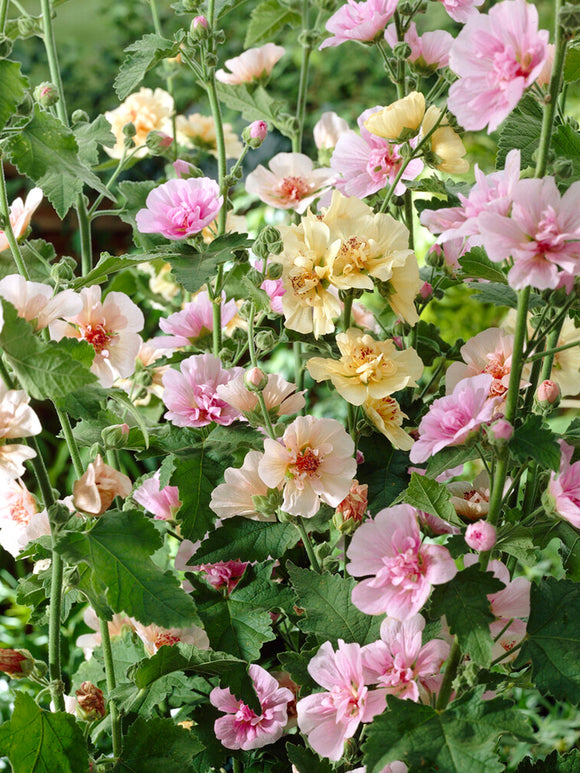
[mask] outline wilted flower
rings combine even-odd
[[[113,148],[104,148],[111,158],[121,158],[124,152],[125,135],[122,127],[131,122],[135,128],[133,139],[134,146],[141,149],[136,152],[136,157],[142,157],[147,154],[146,141],[149,132],[156,130],[172,134],[171,117],[174,111],[174,104],[173,97],[165,91],[159,88],[154,91],[148,88],[142,88],[137,92],[132,94],[117,108],[104,114],[111,127],[116,142]]]
[[[95,461],[89,464],[85,472],[73,485],[73,503],[76,508],[92,516],[98,516],[104,513],[110,506],[116,496],[125,498],[131,493],[132,485],[131,481],[127,476],[104,463],[101,457],[98,453]]]
[[[15,199],[11,205],[9,217],[14,235],[17,240],[23,236],[30,223],[32,216],[40,204],[44,195],[41,188],[35,187],[27,194],[25,202],[20,198]],[[10,248],[8,240],[4,231],[0,229],[0,253]]]
[[[223,196],[219,196],[219,186],[213,179],[204,178],[172,179],[159,186],[149,193],[146,200],[146,208],[139,210],[136,215],[137,228],[142,233],[159,233],[171,240],[181,240],[198,233],[217,216],[223,203]]]
[[[363,520],[368,508],[368,484],[359,484],[357,479],[353,480],[348,495],[336,506],[336,514],[341,516],[341,523],[349,521],[353,521],[353,527],[357,527]],[[343,532],[346,529],[342,528]]]
[[[275,65],[285,53],[285,49],[272,43],[268,43],[261,47],[248,49],[238,56],[225,61],[225,65],[231,72],[221,69],[216,72],[217,80],[230,85],[235,85],[252,82],[256,80],[269,75]]]
[[[76,698],[81,715],[85,720],[90,721],[103,718],[106,714],[105,701],[103,691],[99,688],[89,681],[83,681],[76,693]]]
[[[205,580],[213,587],[217,590],[223,588],[229,593],[234,589],[245,572],[248,562],[244,562],[239,560],[231,560],[211,563],[187,566],[188,571],[197,571],[202,573]]]
[[[28,676],[34,670],[35,664],[34,658],[28,650],[24,649],[13,649],[4,647],[0,647],[0,671],[13,678],[20,678]]]

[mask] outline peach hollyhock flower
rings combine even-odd
[[[360,2],[353,0],[348,0],[327,21],[326,30],[334,35],[323,41],[318,50],[328,47],[334,47],[350,40],[365,42],[373,41],[384,30],[387,23],[396,11],[398,0],[368,0]]]
[[[264,46],[248,49],[238,56],[225,61],[225,65],[231,72],[221,69],[216,71],[216,77],[220,82],[230,85],[249,83],[270,75],[275,65],[285,53],[285,48],[268,42]]]
[[[257,749],[276,742],[283,735],[288,719],[287,708],[295,699],[290,689],[280,686],[276,679],[264,669],[256,664],[250,664],[249,674],[259,701],[261,713],[258,714],[243,702],[234,696],[228,688],[215,687],[209,695],[211,704],[221,711],[226,715],[219,718],[214,722],[214,732],[225,748],[248,750]]]
[[[299,153],[279,153],[270,160],[268,169],[260,165],[246,177],[246,192],[255,195],[263,202],[273,207],[281,209],[292,209],[302,214],[313,201],[327,191],[334,179],[334,173],[331,169],[325,168],[314,169],[313,161],[307,156]]]
[[[131,122],[135,127],[136,132],[133,138],[134,147],[141,148],[134,154],[139,158],[147,155],[146,140],[150,131],[158,131],[172,135],[171,116],[174,111],[174,101],[170,94],[157,87],[154,92],[148,88],[142,88],[137,92],[132,94],[117,108],[104,114],[111,127],[112,132],[116,140],[114,148],[104,148],[110,157],[118,159],[123,156],[125,137],[122,127]]]
[[[204,335],[210,334],[213,330],[213,303],[205,289],[195,295],[192,300],[184,305],[182,310],[171,315],[165,319],[161,319],[159,323],[160,328],[166,335],[154,339],[157,346],[161,349],[171,349],[188,346]],[[222,327],[226,327],[238,313],[238,308],[234,300],[226,301],[226,294],[222,292],[221,316]]]
[[[330,380],[344,399],[355,405],[361,405],[369,398],[378,400],[402,389],[408,386],[415,386],[423,371],[423,363],[413,348],[398,351],[392,341],[380,341],[354,327],[336,337],[341,356],[339,361],[328,358],[311,358],[306,364],[309,374],[317,381]]]
[[[149,655],[153,655],[163,646],[172,646],[180,642],[193,645],[199,649],[205,650],[209,649],[209,640],[204,630],[197,626],[193,625],[189,627],[180,629],[176,628],[166,629],[154,624],[145,626],[135,619],[131,619],[132,625],[137,635],[143,643],[146,651]]]
[[[14,235],[17,240],[21,238],[25,233],[30,223],[32,216],[40,204],[44,195],[41,188],[35,187],[27,195],[25,202],[20,198],[15,199],[10,208],[9,217]],[[0,253],[10,248],[5,232],[0,229]]]
[[[574,451],[574,447],[560,440],[561,454],[560,468],[558,473],[552,472],[545,498],[546,504],[562,518],[566,520],[576,528],[580,530],[580,461],[573,464],[571,462]]]
[[[116,496],[126,498],[131,493],[132,485],[131,481],[127,476],[104,463],[101,457],[98,453],[95,461],[89,464],[85,472],[73,485],[73,502],[75,507],[83,512],[92,516],[98,516],[104,513],[111,505]]]
[[[264,442],[264,454],[258,465],[258,472],[264,483],[270,488],[277,488],[280,484],[284,485],[281,509],[292,515],[311,517],[316,514],[322,501],[334,508],[347,496],[356,470],[356,462],[352,457],[354,450],[354,443],[341,424],[333,419],[317,419],[311,416],[296,418],[287,428],[279,442],[268,438]]]
[[[267,497],[270,490],[258,473],[259,464],[263,457],[262,453],[252,450],[246,456],[241,468],[227,468],[224,474],[224,483],[219,485],[213,490],[209,507],[217,514],[218,518],[223,519],[240,515],[254,520],[267,521],[275,520],[275,514],[267,516],[257,510],[254,497]]]
[[[429,149],[430,155],[429,162],[435,169],[452,174],[463,174],[469,170],[469,162],[463,158],[467,152],[459,135],[449,126],[447,118],[443,118],[431,136]],[[441,110],[434,106],[430,106],[425,113],[421,126],[421,135],[426,136],[438,122],[441,115]]]
[[[0,649],[0,672],[4,673],[13,678],[21,678],[29,676],[33,671],[35,667],[35,661],[31,653],[25,649],[13,649],[2,646]]]
[[[397,505],[380,511],[373,520],[364,522],[355,533],[347,552],[350,562],[346,569],[353,577],[367,577],[353,589],[352,602],[366,614],[385,614],[402,621],[409,620],[424,606],[430,594],[432,586],[448,582],[457,574],[457,568],[447,548],[440,545],[422,543],[417,517],[417,511],[408,505]]]
[[[8,390],[5,384],[0,381],[0,481],[13,480],[22,476],[25,471],[24,462],[35,457],[37,453],[26,445],[4,442],[8,439],[22,438],[37,435],[43,430],[36,413],[28,405],[30,398],[23,390]]]
[[[386,396],[378,399],[368,398],[363,402],[362,406],[367,417],[374,426],[390,441],[394,448],[407,451],[412,448],[414,441],[402,428],[403,420],[409,417],[402,412],[398,403],[392,396]]]
[[[404,41],[410,47],[411,52],[407,59],[414,64],[416,69],[422,74],[429,74],[436,70],[447,66],[449,59],[449,50],[453,40],[452,36],[447,32],[439,30],[425,33],[421,36],[418,35],[416,24],[412,21],[404,37]],[[385,34],[385,41],[393,50],[399,41],[395,23],[387,27]]]
[[[547,46],[549,34],[546,30],[538,30],[538,13],[535,5],[521,0],[506,0],[492,7],[488,14],[473,13],[457,37],[450,51],[450,69],[460,77],[449,89],[448,107],[466,130],[480,130],[487,126],[489,134],[495,130],[516,106],[526,89],[533,84],[540,74],[548,54]]]
[[[333,111],[327,111],[322,114],[319,120],[315,125],[313,131],[314,141],[318,150],[331,150],[335,148],[339,138],[350,130],[347,122]]]
[[[385,710],[386,704],[384,691],[380,690],[370,691],[366,685],[363,672],[362,649],[358,643],[346,643],[339,638],[336,653],[329,641],[325,642],[308,664],[308,671],[312,678],[327,690],[304,697],[297,702],[298,726],[301,732],[305,734],[311,747],[321,756],[334,761],[341,760],[347,739],[352,738],[361,722],[366,723]]]
[[[93,633],[83,634],[77,638],[76,645],[82,649],[86,658],[90,658],[94,649],[101,645],[100,621],[94,609],[90,607],[86,607],[83,617],[84,623],[93,630]],[[128,617],[122,614],[114,613],[112,619],[108,624],[109,635],[112,639],[122,635],[127,630],[134,630],[134,626],[132,620]]]
[[[368,509],[368,484],[359,484],[357,479],[353,480],[348,494],[336,508],[336,514],[341,516],[339,523],[343,524],[349,520],[355,523],[353,525],[358,526],[362,521]]]
[[[0,545],[15,557],[23,550],[30,541],[44,535],[51,535],[50,525],[46,509],[39,513],[35,499],[20,480],[4,480],[0,492]]]
[[[178,143],[190,148],[195,147],[205,151],[218,158],[215,122],[212,116],[205,116],[198,113],[194,113],[186,116],[180,115],[176,117],[176,136]],[[238,159],[243,150],[243,145],[233,130],[231,124],[224,122],[223,127],[226,154],[227,158]]]
[[[0,280],[0,296],[11,303],[17,310],[18,316],[30,322],[35,321],[37,330],[46,327],[57,318],[64,318],[80,313],[83,305],[81,297],[72,290],[66,290],[53,296],[53,290],[49,285],[25,280],[20,274],[10,274]]]
[[[133,493],[133,499],[154,515],[156,519],[165,520],[172,520],[182,504],[179,498],[179,492],[178,487],[169,485],[161,488],[160,483],[160,470],[157,470],[152,477],[145,480]]]
[[[421,92],[411,92],[409,95],[374,113],[367,118],[364,124],[367,130],[372,134],[391,140],[396,140],[404,134],[405,139],[418,133],[425,114],[425,98]]]
[[[267,382],[262,392],[267,410],[275,412],[276,416],[295,414],[305,406],[304,391],[296,392],[296,386],[276,374],[268,374]],[[249,391],[245,384],[245,374],[240,374],[226,384],[217,387],[217,394],[242,414],[260,410],[256,392]]]
[[[80,290],[83,306],[81,311],[73,316],[67,317],[66,321],[54,320],[49,327],[51,336],[56,342],[66,337],[87,341],[94,347],[95,354],[90,370],[95,374],[104,388],[111,387],[116,378],[131,376],[135,369],[135,362],[142,344],[142,338],[138,334],[144,327],[144,316],[136,304],[123,292],[110,292],[101,302],[101,287],[96,285]]]
[[[203,178],[172,179],[160,185],[150,192],[146,200],[146,207],[138,211],[136,215],[137,230],[141,233],[159,233],[169,240],[181,240],[198,233],[216,218],[223,203],[223,196],[219,196],[219,186],[213,179],[202,177]]]

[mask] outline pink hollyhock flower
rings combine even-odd
[[[179,492],[178,487],[169,485],[162,488],[160,486],[160,472],[158,469],[152,477],[145,480],[133,493],[133,499],[154,515],[156,519],[165,520],[172,520],[182,504],[179,498]]]
[[[266,497],[269,493],[269,489],[258,473],[258,466],[264,455],[257,451],[250,451],[246,456],[241,468],[227,468],[224,474],[225,483],[218,485],[213,491],[209,507],[222,519],[240,515],[255,520],[270,521],[275,520],[275,514],[266,515],[258,511],[253,497]]]
[[[456,534],[460,533],[460,529],[450,524],[438,516],[422,511],[418,511],[418,516],[421,527],[424,533],[429,536],[437,536],[445,534]]]
[[[435,400],[431,405],[428,412],[423,418],[419,426],[419,437],[410,452],[410,460],[414,463],[421,463],[445,447],[464,444],[472,433],[476,432],[482,424],[491,420],[495,408],[501,398],[488,398],[493,381],[493,377],[486,374],[460,380],[451,395]]]
[[[392,184],[403,163],[403,159],[399,152],[401,145],[394,145],[383,138],[370,133],[364,124],[369,116],[384,109],[381,105],[364,111],[358,118],[360,136],[352,131],[346,132],[339,138],[331,159],[331,168],[339,177],[335,185],[345,196],[355,196],[362,199]],[[395,195],[401,195],[407,189],[402,180],[415,179],[423,169],[423,162],[419,159],[414,159],[407,167],[395,189]]]
[[[216,71],[216,77],[220,82],[231,85],[250,83],[258,79],[269,75],[275,65],[285,53],[285,49],[272,43],[268,43],[261,47],[248,49],[238,56],[225,61],[225,65],[231,72],[221,69]]]
[[[535,6],[522,0],[506,0],[492,7],[488,14],[473,13],[456,39],[450,51],[449,68],[459,76],[459,80],[452,84],[449,92],[448,107],[465,129],[478,130],[488,126],[488,133],[494,131],[516,106],[525,91],[539,76],[547,56],[548,31],[538,29],[538,13]]]
[[[139,210],[136,215],[137,228],[142,233],[159,233],[169,240],[181,240],[200,232],[216,218],[223,203],[223,196],[219,196],[219,186],[213,179],[204,178],[172,179],[162,184],[149,193],[146,200],[146,208]]]
[[[22,551],[31,540],[51,533],[47,511],[38,512],[35,499],[20,480],[4,480],[0,489],[0,545],[15,557]]]
[[[292,209],[299,213],[303,213],[314,200],[328,190],[334,179],[334,172],[327,168],[314,169],[313,161],[307,156],[299,153],[279,153],[270,160],[268,169],[260,165],[246,177],[246,191],[257,196],[265,203],[273,207],[283,209]]]
[[[37,435],[43,430],[37,415],[28,405],[30,398],[23,390],[8,390],[4,382],[0,381],[0,482],[20,478],[25,473],[24,462],[35,457],[37,453],[28,446],[16,443],[6,443],[5,440],[9,439],[22,438]]]
[[[188,346],[196,341],[200,337],[213,331],[213,304],[206,290],[198,293],[189,303],[185,304],[182,310],[171,315],[165,319],[160,320],[159,327],[167,335],[156,337],[155,342],[159,349],[171,349]],[[222,328],[225,328],[234,318],[239,311],[235,300],[226,301],[225,293],[222,294],[221,315]]]
[[[537,83],[541,86],[548,86],[550,82],[552,74],[554,59],[555,45],[549,43],[547,46],[547,55],[543,66],[537,78]]]
[[[257,714],[248,706],[234,696],[228,688],[214,688],[210,694],[210,702],[219,710],[225,712],[225,716],[221,717],[215,721],[214,730],[216,736],[226,748],[249,750],[260,748],[276,742],[283,734],[288,720],[288,704],[294,701],[294,695],[288,688],[280,687],[276,679],[264,669],[255,664],[250,664],[249,671],[261,708],[261,713]]]
[[[412,21],[404,37],[404,41],[412,49],[407,61],[415,64],[421,72],[430,72],[448,66],[449,60],[449,51],[454,39],[448,32],[438,30],[424,33],[422,37],[418,35],[416,24]],[[385,31],[385,40],[390,47],[394,49],[399,41],[395,24],[390,24]]]
[[[363,674],[362,651],[360,645],[355,643],[346,643],[339,638],[337,651],[335,653],[330,642],[325,642],[308,665],[308,672],[316,682],[325,688],[326,692],[316,693],[303,698],[297,703],[298,725],[301,732],[307,735],[310,746],[320,755],[336,762],[342,757],[346,740],[353,737],[360,723],[369,722],[386,708],[384,691],[368,691]]]
[[[217,386],[226,383],[240,373],[244,373],[242,368],[223,370],[219,359],[210,354],[191,356],[180,363],[180,371],[173,369],[167,371],[163,377],[164,392],[163,401],[170,410],[163,416],[177,426],[203,427],[213,422],[227,426],[240,417],[239,413],[217,395]]]
[[[380,511],[373,520],[363,523],[355,533],[347,552],[350,562],[346,569],[352,576],[359,577],[373,576],[360,582],[353,591],[352,600],[356,607],[367,614],[386,614],[401,620],[408,620],[422,608],[428,599],[432,586],[450,581],[455,576],[457,569],[448,549],[440,545],[426,545],[421,543],[421,536],[417,520],[417,510],[407,505],[397,505]]]
[[[198,649],[209,650],[209,640],[205,631],[201,628],[195,625],[185,628],[176,628],[166,629],[154,624],[145,626],[138,621],[131,618],[130,621],[136,633],[143,643],[146,651],[149,655],[153,655],[163,646],[172,646],[180,642],[193,645]]]
[[[327,21],[326,30],[334,35],[323,41],[318,50],[328,47],[334,47],[350,40],[366,42],[372,41],[384,30],[387,23],[397,9],[398,0],[367,0],[359,3],[354,0],[347,0],[346,4],[340,7]]]
[[[43,190],[37,187],[28,192],[25,203],[21,198],[16,198],[10,207],[10,213],[9,217],[14,235],[17,240],[21,238],[25,233],[30,223],[32,216],[42,201],[43,195]],[[6,251],[9,247],[8,240],[4,231],[0,229],[0,252]]]
[[[513,205],[509,216],[496,213],[483,213],[479,219],[484,246],[490,259],[495,262],[500,262],[509,257],[513,258],[514,263],[508,274],[508,281],[514,289],[521,289],[530,285],[542,289],[555,289],[561,280],[560,268],[564,273],[577,274],[580,269],[580,215],[577,204],[580,193],[580,182],[573,183],[561,197],[553,177],[522,180],[513,187]]]
[[[333,507],[337,506],[348,494],[356,468],[356,462],[352,457],[354,450],[354,443],[341,424],[333,419],[317,419],[311,416],[297,418],[287,428],[279,442],[268,438],[264,441],[264,454],[259,463],[259,475],[268,487],[275,488],[284,483],[282,510],[290,514],[305,517],[313,517],[323,502]]]
[[[190,571],[197,571],[202,572],[205,580],[213,587],[217,589],[225,588],[228,594],[234,589],[243,575],[249,562],[245,562],[238,560],[230,560],[230,561],[207,564],[195,565],[186,567]]]
[[[283,279],[272,280],[274,279],[265,279],[259,287],[266,292],[270,299],[270,306],[272,311],[278,314],[283,314],[282,298],[286,291],[284,287]]]
[[[580,530],[580,461],[571,464],[572,457],[574,452],[574,447],[560,440],[561,454],[560,468],[558,473],[552,472],[548,486],[546,499],[560,517],[566,520],[576,528]]]
[[[422,682],[434,676],[438,676],[442,665],[448,656],[450,648],[449,644],[440,639],[433,639],[422,647],[422,635],[425,625],[425,620],[419,613],[404,621],[388,618],[382,622],[380,632],[381,640],[362,647],[362,659],[365,682],[384,688],[386,694],[394,695],[404,700],[419,701]]]
[[[96,285],[80,290],[82,309],[77,315],[67,317],[66,321],[54,320],[49,327],[51,336],[56,342],[66,337],[87,341],[94,347],[95,354],[90,370],[96,375],[103,387],[109,388],[118,377],[126,378],[133,374],[137,357],[143,340],[138,334],[144,327],[144,316],[140,309],[128,296],[121,292],[110,292],[101,302],[101,287]]]
[[[497,531],[493,525],[484,520],[480,520],[468,526],[465,535],[465,541],[470,548],[479,552],[484,551],[488,551],[492,549],[496,542],[497,536]]]
[[[465,23],[474,15],[475,7],[483,4],[484,0],[440,0],[445,9],[451,18],[460,23]]]
[[[13,274],[6,276],[0,280],[0,296],[12,304],[17,310],[18,316],[30,322],[36,320],[36,329],[41,329],[46,327],[57,318],[64,318],[80,313],[83,306],[81,297],[72,290],[66,290],[55,295],[49,285],[25,280],[21,275]]]
[[[267,382],[262,392],[267,410],[271,411],[275,410],[277,416],[282,415],[290,415],[298,412],[305,406],[304,391],[296,392],[296,386],[276,374],[268,374]],[[260,410],[257,394],[246,387],[245,374],[239,374],[226,384],[217,387],[217,394],[240,413],[247,413]]]
[[[91,656],[93,651],[96,647],[100,646],[102,641],[100,629],[100,621],[94,609],[86,607],[83,617],[84,623],[93,630],[93,633],[83,634],[77,638],[76,645],[83,650],[84,654],[88,660]],[[122,635],[127,630],[134,630],[134,625],[130,618],[122,614],[115,613],[112,618],[108,623],[109,634],[112,639]]]
[[[322,113],[321,117],[314,127],[313,133],[315,144],[318,150],[330,150],[334,149],[340,137],[350,131],[348,124],[345,120],[332,111]]]

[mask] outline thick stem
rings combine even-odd
[[[300,72],[298,97],[295,116],[297,124],[296,131],[292,139],[292,151],[299,154],[302,150],[302,145],[306,104],[308,85],[309,65],[312,48],[308,43],[304,42],[302,46],[302,52]],[[303,0],[302,7],[302,30],[304,35],[308,31],[309,21],[309,4],[308,0]]]
[[[446,707],[449,701],[452,691],[453,682],[456,676],[459,665],[461,661],[462,653],[456,637],[453,642],[439,693],[437,700],[436,707],[437,711],[443,711]]]
[[[79,478],[84,474],[84,469],[73,433],[69,418],[67,414],[59,409],[55,403],[55,409],[57,413],[63,433],[77,477]]]
[[[112,734],[113,752],[115,759],[120,758],[122,751],[122,733],[120,719],[116,703],[109,698],[116,687],[113,656],[107,620],[100,619],[99,621],[106,678],[108,695],[109,700],[108,703],[112,726]]]
[[[9,0],[0,0],[0,33],[4,34],[5,24],[6,24]]]
[[[65,711],[64,694],[64,687],[61,674],[61,657],[60,636],[63,578],[63,564],[61,556],[53,550],[52,554],[49,623],[48,657],[49,663],[50,692],[56,711]]]
[[[302,518],[300,516],[295,522],[308,556],[312,569],[319,573],[321,572],[321,568],[315,553],[311,542],[307,532]]]

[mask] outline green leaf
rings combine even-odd
[[[209,704],[198,709],[190,715],[195,724],[194,728],[196,737],[204,744],[204,750],[195,756],[191,773],[213,773],[222,769],[226,763],[226,758],[236,757],[237,752],[225,749],[215,735],[214,725],[217,718],[223,716],[223,713],[219,712]],[[186,773],[182,769],[174,773]]]
[[[215,482],[208,477],[207,473],[210,468],[215,473],[215,466],[207,463],[203,448],[199,456],[182,459],[178,457],[175,461],[175,469],[171,477],[171,485],[178,487],[180,500],[182,504],[175,517],[180,524],[182,536],[187,539],[201,539],[212,527],[216,517],[209,505]]]
[[[26,77],[21,74],[21,67],[20,63],[1,58],[0,63],[0,130],[4,127],[23,99],[28,85],[28,81]]]
[[[260,86],[250,91],[245,85],[229,85],[218,82],[217,86],[218,96],[221,102],[231,109],[241,113],[242,117],[248,121],[263,120],[272,124],[286,136],[290,136],[284,124],[282,111],[285,103],[271,98],[264,88]]]
[[[16,694],[14,709],[11,720],[0,727],[0,757],[5,756],[10,760],[14,773],[85,773],[89,767],[87,747],[82,731],[72,715],[63,712],[51,713],[39,708],[32,697],[18,690]]]
[[[364,614],[354,606],[351,600],[352,592],[357,583],[353,578],[344,578],[339,575],[320,574],[312,570],[300,568],[289,562],[288,569],[291,582],[297,596],[297,605],[305,611],[305,617],[297,624],[302,631],[315,634],[321,642],[331,641],[335,646],[340,638],[349,643],[357,643],[364,645],[375,641],[379,638],[380,616],[372,616]]]
[[[116,141],[111,129],[111,124],[103,115],[99,115],[93,122],[80,122],[75,125],[73,131],[79,147],[79,157],[82,162],[89,166],[95,166],[99,160],[99,145],[109,147],[113,147]]]
[[[455,467],[462,465],[471,460],[478,458],[479,454],[475,447],[466,448],[462,446],[444,448],[429,459],[426,470],[426,475],[430,478],[435,478],[444,472]]]
[[[126,627],[122,635],[111,637],[111,643],[113,666],[116,684],[128,683],[127,670],[146,655],[143,643],[136,633]],[[89,660],[82,662],[73,679],[72,692],[76,691],[82,682],[87,680],[92,682],[101,689],[106,690],[106,676],[102,646],[95,647]]]
[[[573,749],[563,756],[554,751],[543,760],[533,763],[527,758],[518,766],[517,773],[577,773],[580,768],[580,751],[577,749]]]
[[[168,40],[156,34],[152,33],[146,35],[129,46],[125,50],[128,56],[124,61],[114,82],[114,88],[120,100],[123,100],[132,93],[141,82],[148,71],[165,58],[175,56],[179,50],[179,43]]]
[[[530,459],[534,460],[542,467],[558,471],[560,463],[560,449],[556,439],[556,435],[545,425],[541,416],[534,414],[529,414],[521,426],[516,429],[512,438],[509,443],[509,450],[518,462],[524,463]]]
[[[534,566],[537,561],[537,550],[530,533],[530,528],[523,526],[510,526],[506,528],[505,535],[502,537],[502,529],[498,533],[498,539],[494,549],[505,552],[517,558],[523,564],[527,566]]]
[[[491,572],[482,571],[477,564],[458,573],[454,579],[442,585],[436,586],[432,594],[431,611],[435,618],[445,615],[451,632],[457,635],[462,650],[468,654],[477,665],[487,667],[491,664],[492,642],[489,626],[495,620],[487,596],[502,589],[505,585],[493,576]]]
[[[498,145],[497,165],[498,169],[503,169],[508,152],[513,149],[521,149],[521,168],[531,167],[535,168],[534,154],[539,145],[543,116],[543,109],[532,96],[528,95],[521,100],[516,108],[504,122],[499,136]]]
[[[575,418],[568,426],[563,434],[566,441],[570,444],[576,447],[580,447],[580,418]]]
[[[563,76],[565,82],[570,83],[580,79],[580,47],[578,44],[567,47],[564,65]]]
[[[478,291],[472,296],[481,303],[490,303],[500,306],[506,306],[510,308],[517,308],[517,296],[515,291],[510,287],[504,283],[491,282],[485,284],[481,283],[470,285],[471,288]]]
[[[568,159],[572,164],[572,170],[570,175],[563,180],[559,179],[558,183],[565,183],[566,187],[580,179],[580,134],[567,124],[562,124],[556,128],[552,137],[551,145],[558,159]]]
[[[492,262],[487,256],[485,250],[481,247],[474,247],[468,252],[458,259],[462,270],[460,276],[461,278],[478,279],[484,279],[493,282],[503,284],[507,284],[507,280],[505,275],[498,264]]]
[[[138,265],[144,261],[143,255],[133,255],[113,256],[106,252],[102,252],[100,256],[98,263],[86,276],[75,279],[71,286],[76,290],[95,284],[101,284],[112,274]]]
[[[233,260],[237,251],[244,250],[250,247],[251,243],[246,234],[230,233],[217,238],[201,252],[186,244],[160,248],[155,252],[145,256],[146,258],[153,257],[161,258],[170,264],[177,280],[188,292],[195,292],[207,282],[208,278],[214,275],[218,266],[227,261]]]
[[[301,21],[301,14],[285,5],[281,4],[278,0],[266,0],[255,7],[251,15],[244,43],[244,48],[262,45],[271,41],[285,25],[298,26]]]
[[[110,511],[99,517],[87,533],[67,533],[59,539],[55,548],[70,563],[84,563],[90,565],[95,580],[106,588],[107,601],[115,612],[123,612],[135,618],[145,625],[155,623],[164,627],[183,627],[197,621],[193,599],[181,589],[177,577],[170,571],[164,572],[149,558],[161,545],[161,538],[155,526],[142,514],[136,511]]]
[[[300,538],[298,530],[292,525],[283,523],[254,521],[240,516],[228,519],[223,521],[222,527],[213,531],[188,562],[192,565],[239,559],[245,561],[264,561],[270,558],[280,559],[286,551],[295,546]]]
[[[533,680],[540,693],[548,692],[557,699],[577,704],[580,700],[580,629],[578,623],[580,616],[580,585],[570,580],[559,580],[549,577],[538,585],[532,583],[530,616],[527,625],[527,635],[515,664],[515,668],[522,667],[531,659]]]
[[[379,773],[387,764],[397,760],[405,762],[410,771],[435,770],[439,773],[499,773],[505,769],[494,751],[498,737],[504,733],[513,734],[530,742],[533,737],[523,714],[504,699],[481,700],[485,687],[481,687],[454,702],[443,712],[439,712],[429,706],[388,697],[388,711],[376,718],[368,728],[368,739],[364,746],[367,773]]]
[[[194,756],[203,750],[204,746],[193,733],[177,725],[170,719],[155,718],[146,720],[139,716],[132,725],[123,740],[123,750],[121,756],[113,769],[114,773],[157,773],[161,770],[169,771],[185,771],[191,769]]]
[[[290,651],[286,652],[282,652],[278,654],[278,659],[283,669],[289,673],[291,677],[304,691],[302,694],[307,694],[316,691],[320,686],[311,676],[308,671],[308,665],[310,660],[317,654],[319,647],[308,649],[304,649],[299,653]]]
[[[448,522],[457,525],[463,525],[451,503],[451,493],[445,485],[418,473],[412,472],[410,483],[404,498],[406,503],[418,509],[439,517]]]
[[[6,152],[10,160],[21,174],[28,176],[37,186],[41,187],[62,220],[81,193],[85,184],[111,199],[111,194],[96,175],[92,172],[80,161],[78,144],[72,132],[58,119],[35,106],[31,121],[17,134],[9,138],[6,144]]]
[[[326,760],[321,759],[317,754],[310,749],[288,742],[286,745],[286,750],[289,762],[294,766],[299,773],[327,773],[331,773],[334,769],[330,763]]]
[[[368,484],[369,507],[372,514],[388,506],[396,499],[399,494],[407,488],[409,478],[407,471],[409,464],[409,458],[407,453],[393,449],[392,445],[381,435],[375,435],[367,438],[361,438],[360,449],[366,459],[359,469],[360,481]]]

